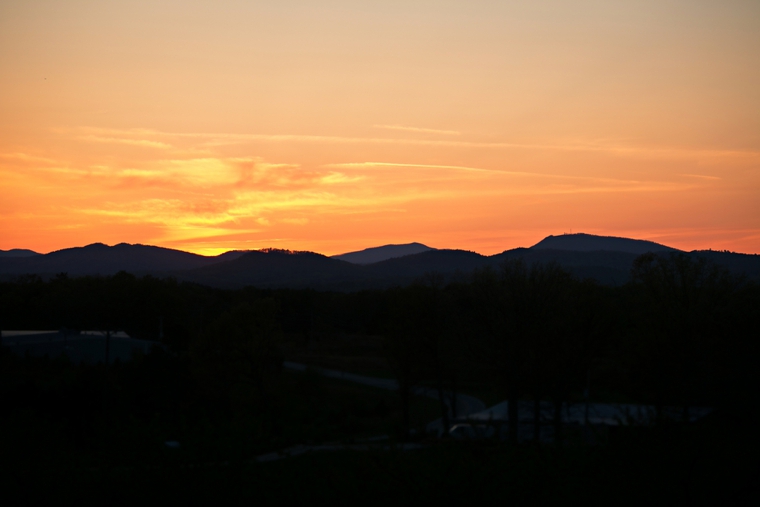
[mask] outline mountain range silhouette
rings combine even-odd
[[[408,284],[429,273],[438,273],[447,282],[484,267],[496,268],[506,260],[521,259],[529,264],[536,263],[556,262],[580,278],[590,278],[606,285],[619,285],[627,282],[633,260],[642,253],[651,252],[659,253],[680,252],[686,255],[707,258],[733,272],[760,281],[760,256],[727,252],[707,251],[684,252],[654,242],[625,238],[599,236],[579,233],[548,237],[529,248],[518,248],[487,256],[465,250],[437,249],[418,243],[387,245],[329,257],[318,253],[270,249],[255,251],[232,251],[216,256],[204,256],[171,249],[146,245],[125,243],[109,246],[99,243],[42,254],[26,250],[0,251],[0,278],[7,280],[26,274],[38,275],[45,279],[64,272],[71,276],[96,275],[108,276],[123,270],[137,275],[172,276],[179,280],[223,288],[238,288],[246,286],[351,291]]]

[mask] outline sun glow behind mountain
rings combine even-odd
[[[649,239],[686,250],[710,247],[760,253],[760,58],[760,7],[754,2],[523,2],[333,2],[288,1],[257,4],[246,2],[2,2],[0,16],[0,249],[21,247],[44,251],[99,241],[155,244],[207,254],[236,249],[278,247],[335,254],[381,244],[417,241],[437,247],[469,248],[486,254],[532,244],[550,234],[574,231]]]

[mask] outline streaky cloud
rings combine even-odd
[[[520,176],[566,180],[592,181],[622,184],[639,184],[642,182],[635,180],[627,180],[611,178],[604,178],[592,176],[581,176],[539,173],[524,171],[517,171],[490,169],[463,166],[449,165],[423,164],[383,162],[356,162],[352,163],[342,163],[328,164],[322,167],[350,169],[356,169],[378,167],[404,167],[424,169],[445,169],[472,172],[485,173],[496,175],[513,176]]]
[[[706,175],[690,174],[680,174],[680,176],[695,178],[707,180],[722,180],[722,178],[715,176]]]
[[[407,131],[412,132],[425,133],[447,135],[461,135],[461,132],[457,131],[414,127],[397,125],[373,125],[374,128],[393,130]]]
[[[425,164],[397,163],[380,162],[360,162],[356,163],[343,163],[329,164],[324,167],[339,168],[353,168],[386,167],[405,167],[427,169],[446,169],[490,173],[505,173],[502,171],[464,166],[443,165]]]
[[[743,158],[760,159],[760,151],[750,150],[671,147],[657,147],[596,140],[586,140],[552,143],[489,142],[479,141],[361,137],[297,134],[250,134],[202,132],[169,132],[146,129],[102,129],[90,127],[83,127],[75,130],[94,133],[88,137],[101,138],[106,142],[122,142],[126,144],[142,143],[142,139],[131,139],[130,136],[147,136],[207,139],[199,144],[208,147],[229,145],[255,141],[351,144],[374,144],[501,149],[540,150],[574,152],[596,152],[624,156],[635,156],[661,158]],[[166,143],[156,142],[167,147],[173,147]]]
[[[89,136],[81,136],[79,139],[86,141],[101,143],[113,143],[122,144],[145,147],[165,149],[172,148],[172,145],[163,142],[140,139],[119,138],[111,137]]]

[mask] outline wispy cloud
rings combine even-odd
[[[309,223],[309,219],[307,218],[283,218],[278,221],[286,224],[297,225],[305,225]]]
[[[354,169],[359,168],[386,167],[402,167],[426,169],[447,169],[473,172],[496,173],[501,173],[501,171],[463,166],[424,164],[398,163],[381,162],[359,162],[355,163],[339,163],[326,165],[323,167],[342,168],[350,168]]]
[[[19,161],[29,163],[34,163],[55,164],[59,162],[49,158],[32,155],[26,153],[20,152],[12,152],[10,153],[0,153],[0,158],[8,160]]]
[[[591,152],[606,153],[621,156],[675,159],[684,158],[688,159],[725,158],[760,159],[760,151],[735,149],[713,149],[682,147],[654,146],[616,140],[599,139],[587,140],[566,140],[553,143],[507,142],[489,142],[473,140],[425,139],[334,136],[299,134],[250,134],[215,132],[170,132],[145,129],[105,129],[90,127],[84,127],[71,131],[80,133],[79,137],[102,142],[120,142],[126,144],[157,143],[154,147],[173,147],[170,143],[163,141],[169,138],[190,138],[199,140],[199,145],[207,148],[248,142],[343,144],[367,144],[465,148],[533,150],[540,151]],[[455,131],[450,131],[390,125],[375,125],[375,127],[397,130],[459,134]]]
[[[366,179],[362,176],[349,176],[345,174],[337,172],[330,172],[330,173],[322,177],[320,181],[325,184],[339,184],[352,183],[360,181]]]
[[[99,207],[82,209],[81,212],[86,214],[117,218],[122,222],[133,223],[154,223],[172,227],[197,227],[216,226],[235,223],[235,217],[227,211],[231,204],[222,200],[194,202],[176,199],[164,199],[152,198],[142,200],[123,202],[110,202],[100,203]]]
[[[572,181],[587,181],[603,182],[621,184],[640,184],[641,182],[637,180],[633,180],[614,178],[605,178],[593,176],[585,176],[558,174],[552,174],[523,171],[516,171],[491,169],[453,165],[420,164],[385,162],[354,162],[352,163],[344,163],[328,164],[323,167],[351,169],[385,168],[400,167],[398,168],[428,169],[438,169],[489,174],[495,176],[513,176]]]
[[[397,125],[373,125],[374,128],[386,129],[391,130],[407,131],[411,132],[431,134],[450,135],[461,135],[461,132],[457,131],[414,127]]]
[[[78,138],[84,141],[100,143],[112,143],[121,144],[151,148],[168,149],[172,148],[172,145],[163,142],[143,139],[135,139],[120,137],[105,137],[91,135],[87,136],[82,136]]]
[[[687,174],[680,174],[680,176],[695,178],[707,180],[722,180],[722,178],[714,176],[707,175]]]

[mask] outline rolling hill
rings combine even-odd
[[[96,244],[24,257],[0,256],[0,276],[7,279],[23,274],[37,274],[43,277],[65,272],[72,276],[91,275],[110,275],[124,270],[138,275],[173,276],[181,280],[222,288],[237,288],[248,286],[275,288],[310,288],[320,290],[352,291],[406,285],[430,273],[437,273],[438,279],[443,282],[459,279],[477,269],[488,267],[496,269],[506,261],[520,259],[529,264],[555,262],[580,278],[590,278],[607,285],[621,285],[629,280],[632,263],[643,252],[676,253],[705,258],[749,279],[760,280],[760,256],[710,251],[681,252],[667,246],[647,241],[581,234],[548,237],[530,248],[517,248],[490,256],[463,250],[437,250],[418,243],[403,245],[391,245],[330,257],[316,253],[269,249],[258,251],[233,251],[214,257],[207,257],[176,250],[151,246],[122,244],[111,246]],[[377,262],[368,262],[373,258],[383,258]]]
[[[318,288],[327,289],[357,279],[356,274],[360,267],[350,263],[311,252],[294,252],[285,250],[267,249],[265,250],[248,252],[234,259],[187,271],[177,274],[179,279],[224,288],[235,288],[251,285],[262,287]]]
[[[36,255],[23,257],[3,258],[0,264],[0,274],[53,274],[66,272],[70,275],[111,275],[123,270],[134,274],[187,270],[233,259],[245,253],[233,251],[214,257],[207,257],[177,250],[145,245],[123,243],[112,246],[96,243],[87,246],[65,249],[42,255]]]

